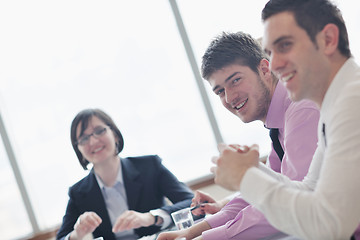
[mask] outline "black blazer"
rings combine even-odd
[[[127,197],[127,202],[130,210],[141,212],[147,212],[151,210],[160,208],[169,214],[180,209],[190,206],[193,195],[192,191],[184,184],[178,181],[176,177],[161,163],[161,159],[156,155],[151,156],[131,157],[121,159],[123,179]],[[69,233],[73,231],[73,227],[79,216],[86,211],[94,211],[101,217],[102,222],[99,226],[93,233],[94,237],[103,237],[107,240],[115,240],[115,236],[112,232],[112,228],[110,220],[101,191],[97,183],[93,168],[88,175],[72,186],[69,190],[69,199],[65,215],[61,226],[57,234],[56,239],[62,239]],[[161,229],[155,226],[136,228],[135,233],[140,237],[153,234]],[[166,205],[165,196],[174,204],[172,205]]]

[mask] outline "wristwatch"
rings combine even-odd
[[[158,221],[159,216],[157,215],[155,215],[154,218],[155,219],[153,225],[156,225]]]
[[[150,212],[154,217],[154,221],[153,226],[156,226],[161,227],[163,225],[163,221],[162,217],[159,217],[161,216],[155,214],[154,212],[150,211]]]

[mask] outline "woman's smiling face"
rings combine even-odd
[[[89,137],[84,145],[78,144],[79,149],[84,158],[95,165],[116,157],[116,140],[115,135],[111,129],[105,123],[95,116],[92,116],[89,120],[88,126],[80,137],[81,122],[77,127],[76,134],[78,141],[85,136]]]

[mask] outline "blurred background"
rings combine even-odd
[[[245,125],[226,110],[210,88],[209,84],[200,77],[201,58],[212,38],[224,31],[244,31],[256,38],[262,37],[261,10],[267,1],[225,0],[101,0],[0,0],[0,128],[1,132],[0,147],[0,239],[21,239],[57,226],[61,223],[68,199],[67,188],[88,174],[79,164],[70,142],[70,124],[75,115],[84,108],[101,108],[113,118],[123,133],[125,144],[121,157],[149,154],[157,154],[163,159],[163,163],[182,181],[193,184],[210,178],[211,157],[217,154],[217,142],[260,145],[261,156],[265,156],[270,149],[270,140],[260,121]],[[360,59],[360,16],[359,3],[348,0],[337,1],[348,27],[351,48],[355,58]]]

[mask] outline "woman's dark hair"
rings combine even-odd
[[[105,123],[115,134],[117,138],[116,146],[118,155],[123,149],[124,143],[122,135],[120,131],[115,124],[111,117],[101,110],[99,109],[85,109],[78,113],[72,122],[71,127],[71,142],[74,150],[82,167],[86,170],[89,163],[89,161],[83,157],[81,153],[78,148],[76,133],[77,128],[81,123],[80,136],[81,136],[87,128],[90,121],[93,116],[95,116]]]

